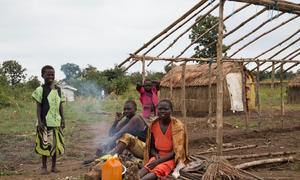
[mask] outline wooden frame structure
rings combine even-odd
[[[299,65],[300,59],[295,59],[300,53],[300,47],[295,50],[291,50],[292,47],[296,47],[299,42],[300,23],[294,25],[294,33],[285,35],[288,36],[277,44],[253,57],[245,58],[237,58],[236,56],[239,52],[243,51],[249,46],[255,44],[258,40],[267,36],[288,24],[297,20],[300,14],[300,3],[298,4],[283,0],[200,0],[199,2],[170,25],[138,49],[122,62],[119,65],[119,67],[129,64],[125,68],[126,71],[140,60],[142,63],[142,72],[143,80],[145,77],[145,62],[149,61],[148,66],[155,61],[165,61],[170,63],[181,63],[183,69],[182,74],[182,95],[185,100],[185,67],[188,62],[202,61],[207,63],[212,62],[217,62],[217,109],[216,113],[217,127],[217,139],[218,155],[222,155],[223,133],[223,96],[222,63],[227,61],[232,62],[240,62],[241,65],[254,66],[252,70],[257,70],[257,75],[256,90],[258,98],[258,111],[260,117],[259,86],[259,72],[271,69],[272,75],[272,83],[271,88],[274,88],[274,76],[275,70],[280,68],[281,74]],[[161,56],[168,51],[188,32],[199,22],[200,22],[207,16],[218,9],[219,22],[205,32],[201,34],[193,41],[189,44],[179,53],[170,57]],[[193,55],[189,57],[182,57],[200,39],[214,28],[218,28],[218,39],[202,48],[202,50],[215,45],[217,49],[217,56],[209,58],[197,58]],[[248,32],[229,44],[227,49],[223,49],[223,40],[230,35],[235,35],[237,31],[246,25],[252,22],[261,14],[272,11],[271,12],[275,11],[279,13],[264,21]],[[232,18],[241,11],[244,11],[252,5],[256,5],[263,8],[238,24],[236,27],[223,34],[225,21]],[[183,29],[184,29],[166,48],[159,47],[162,51],[156,55],[148,55],[153,49],[157,49],[160,45],[174,34]],[[224,4],[227,2],[238,3],[243,5],[228,15],[224,17]],[[271,56],[267,56],[268,53],[288,42],[289,44],[277,51]],[[271,29],[265,27],[276,20],[282,22]],[[282,95],[283,93],[281,84],[281,114],[284,115],[284,105]],[[232,48],[243,42],[246,43],[233,52],[228,51]],[[182,112],[185,119],[186,113],[185,101],[184,101]],[[278,55],[287,52],[291,52],[283,58],[278,58]],[[248,112],[246,112],[246,127],[248,127]],[[185,29],[187,25],[192,20],[196,21]],[[263,29],[264,32],[257,35],[258,31]],[[298,38],[291,42],[288,41],[298,36]],[[195,20],[198,15],[202,15],[202,17]],[[286,15],[289,19],[281,19]],[[228,56],[224,56],[227,52],[231,53]],[[252,40],[245,41],[252,36]],[[285,66],[289,64],[289,66],[285,69]],[[280,79],[282,83],[282,74]],[[258,53],[261,50],[257,49]]]

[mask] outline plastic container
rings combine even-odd
[[[122,180],[122,165],[118,157],[116,156],[114,156],[108,159],[107,160],[102,167],[102,180]]]

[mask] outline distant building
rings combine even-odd
[[[77,89],[71,86],[67,85],[61,85],[61,89],[65,96],[66,97],[66,101],[71,102],[75,100],[75,93],[77,90]]]
[[[242,92],[242,73],[244,70],[246,86],[245,84],[247,106],[249,109],[253,109],[255,105],[254,76],[243,67],[237,63],[228,62],[224,62],[223,65],[224,93],[224,101],[223,105],[224,111],[232,110],[233,112],[238,111],[243,111]],[[208,93],[209,91],[209,64],[197,64],[195,65],[186,65],[186,73],[185,78],[186,98],[185,96],[187,111],[187,115],[204,115],[208,113],[209,103]],[[173,104],[173,109],[175,113],[180,113],[182,107],[181,86],[182,66],[176,66],[169,71],[162,79],[160,85],[160,99],[170,99]],[[217,66],[214,62],[211,67],[211,76],[212,108],[213,112],[216,112],[216,90]]]
[[[287,90],[287,103],[292,104],[300,104],[300,73],[298,73],[295,78],[292,79],[288,85]]]

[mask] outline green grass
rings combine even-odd
[[[131,100],[135,100],[135,101],[137,104],[138,108],[138,112],[142,111],[141,110],[141,106],[139,102],[139,94],[136,90],[134,85],[130,85],[128,91],[126,91],[123,95],[119,96],[117,96],[113,94],[110,95],[106,98],[102,100],[102,105],[101,109],[105,111],[116,112],[122,112],[123,110],[123,106],[125,101],[130,99]]]

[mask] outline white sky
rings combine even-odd
[[[170,24],[200,0],[124,0],[120,1],[110,0],[20,0],[0,0],[0,63],[6,60],[14,59],[27,69],[26,74],[39,76],[41,67],[47,64],[53,65],[56,70],[56,78],[61,80],[64,76],[60,69],[61,65],[68,63],[74,63],[85,69],[88,63],[96,67],[100,70],[111,68],[115,65],[123,61],[131,53],[140,47],[146,42]],[[278,32],[268,39],[260,42],[256,47],[250,48],[244,53],[238,55],[238,57],[244,57],[254,55],[258,48],[262,48],[268,44],[270,48],[271,45],[287,37],[300,28],[300,23],[299,18],[281,31]],[[248,17],[262,8],[257,6],[253,6],[244,13],[234,18],[226,25],[228,30],[232,29],[236,25],[240,18]],[[270,18],[276,14],[269,11],[254,21],[254,25]],[[163,63],[155,63],[146,70],[159,71],[163,71]],[[239,7],[237,3],[228,3],[226,10],[227,15]],[[139,63],[130,70],[135,71],[140,69]],[[188,44],[189,40],[186,36],[182,44]],[[228,41],[237,39],[239,37],[228,37]],[[187,52],[186,57],[190,56],[192,52]],[[298,42],[294,49],[300,47]],[[300,0],[294,0],[291,2],[296,2]]]

